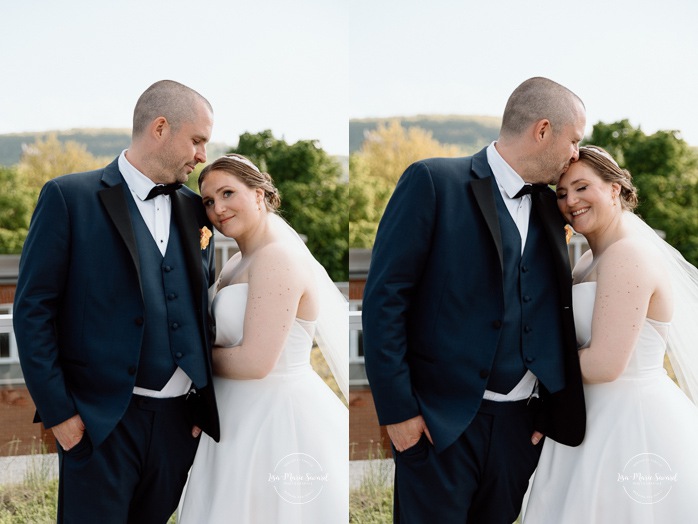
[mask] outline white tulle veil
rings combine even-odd
[[[349,311],[348,302],[330,278],[325,269],[315,258],[295,230],[278,215],[269,213],[269,223],[279,237],[290,246],[294,247],[302,257],[306,258],[308,264],[313,270],[319,294],[319,315],[316,322],[316,330],[315,339],[342,393],[348,402],[349,396],[349,330],[348,319]]]
[[[685,260],[681,253],[659,237],[655,231],[641,219],[631,212],[625,212],[624,217],[628,225],[649,244],[655,247],[661,255],[670,276],[674,300],[674,310],[668,337],[668,354],[670,362],[681,388],[694,403],[698,403],[698,269]]]

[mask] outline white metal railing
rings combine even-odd
[[[5,340],[0,340],[0,344],[4,344],[5,353],[0,354],[0,366],[6,366],[19,365],[19,360],[16,342],[13,327],[11,314],[0,314],[0,338]],[[4,385],[23,384],[25,380],[21,377],[8,377],[0,375],[0,385]]]
[[[362,320],[361,311],[349,311],[349,327],[350,331],[362,331]]]
[[[365,374],[364,361],[364,356],[359,354],[359,340],[362,329],[362,312],[359,310],[349,310],[349,321],[350,341],[349,348],[350,386],[365,386],[369,384]]]

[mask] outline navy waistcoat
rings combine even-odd
[[[197,388],[203,387],[207,383],[201,333],[183,252],[182,244],[174,216],[171,220],[168,246],[163,258],[129,191],[127,199],[137,245],[140,262],[141,286],[145,307],[144,331],[136,380],[136,386],[159,391],[172,376],[177,366],[181,367]]]
[[[527,369],[531,370],[545,387],[552,393],[564,388],[563,340],[560,296],[550,247],[539,216],[533,202],[529,223],[526,245],[521,255],[521,238],[516,225],[506,207],[499,191],[495,186],[494,190],[501,232],[504,264],[503,273],[504,313],[499,341],[487,388],[498,393],[507,393],[521,380]]]

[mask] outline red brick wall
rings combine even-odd
[[[0,284],[0,304],[12,304],[14,300],[15,290],[16,287],[15,284]]]
[[[370,458],[391,457],[390,441],[384,428],[379,426],[378,421],[370,388],[368,386],[351,388],[349,397],[350,419],[349,439],[350,445],[350,460],[358,460]]]
[[[384,428],[380,427],[378,421],[371,392],[368,386],[351,388],[349,401],[350,413],[350,426],[349,430],[350,454],[350,460],[360,460],[369,458],[388,457],[392,456],[389,439]],[[349,300],[360,300],[363,295],[365,284],[365,279],[349,281]]]
[[[362,299],[363,294],[365,285],[365,280],[359,280],[355,281],[349,281],[349,296],[350,300],[358,300]]]
[[[42,452],[56,452],[55,441],[51,432],[47,432],[41,424],[34,424],[33,419],[35,411],[35,407],[26,388],[22,386],[0,387],[0,456],[23,455]]]

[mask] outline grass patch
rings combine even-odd
[[[373,444],[369,449],[369,462],[366,467],[359,487],[350,491],[349,523],[354,524],[374,524],[393,523],[393,469],[390,461],[384,461],[385,457],[380,444],[376,444],[374,452]]]
[[[349,522],[353,524],[380,524],[392,522],[393,508],[393,490],[392,486],[385,486],[379,489],[371,488],[367,490],[363,486],[350,492],[350,501]]]
[[[0,489],[0,524],[47,524],[55,522],[56,516],[58,485],[58,479],[53,480],[47,480],[42,484],[26,482],[19,484],[3,486]]]
[[[52,478],[54,456],[37,453],[31,456],[22,482],[0,486],[0,524],[47,524],[55,522],[56,516],[58,485],[58,480]]]

